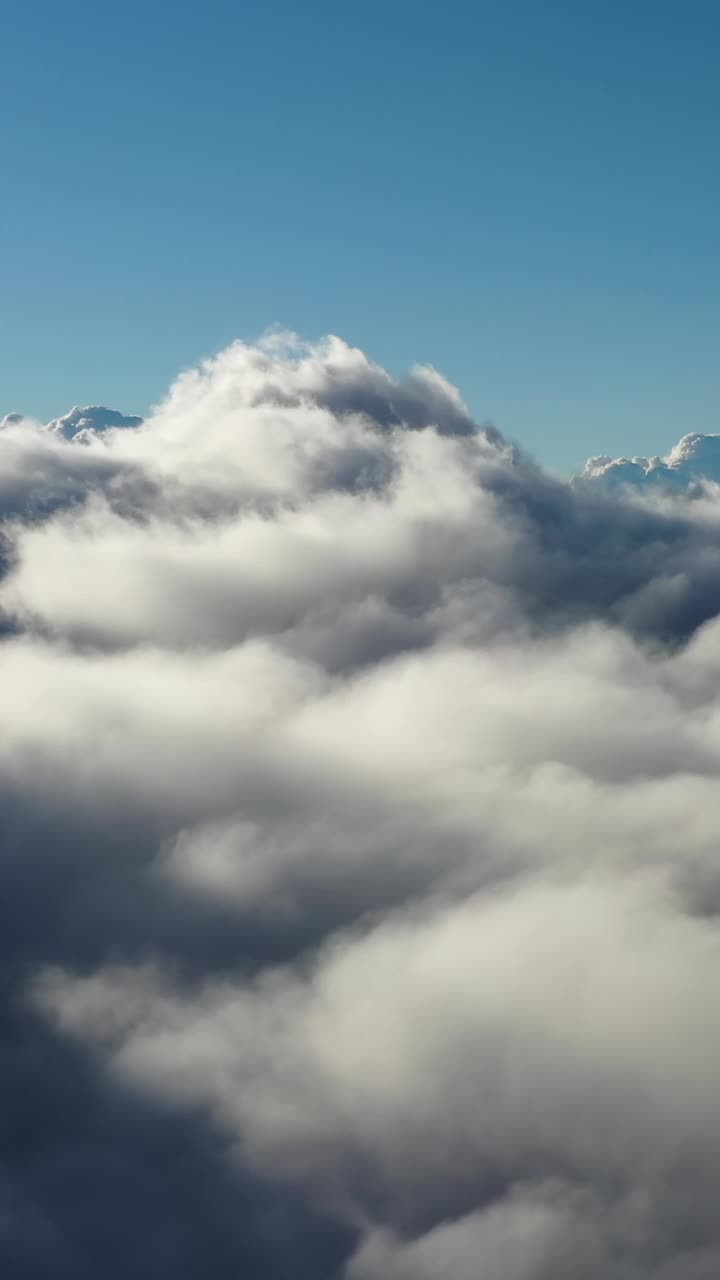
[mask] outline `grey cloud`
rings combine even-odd
[[[6,994],[0,1086],[12,1099],[0,1159],[0,1264],[18,1278],[277,1275],[278,1280],[656,1280],[708,1280],[720,1263],[720,1138],[716,1102],[720,1049],[716,792],[720,768],[720,515],[713,489],[635,492],[554,479],[495,431],[475,426],[458,393],[431,369],[398,381],[336,338],[312,347],[276,334],[255,347],[239,343],[182,377],[143,423],[104,411],[72,410],[67,431],[7,419],[0,432],[2,538],[0,948]]]
[[[150,492],[151,481],[133,465],[114,458],[96,439],[85,449],[78,447],[68,448],[64,439],[33,423],[20,419],[0,426],[0,517],[4,522],[13,518],[28,522],[41,521],[63,509],[83,506],[92,495],[103,495],[112,509],[138,513],[144,505],[156,498]]]
[[[479,1275],[502,1276],[507,1280],[529,1280],[536,1277],[545,1280],[574,1280],[577,1276],[602,1278],[610,1274],[612,1244],[609,1238],[611,1213],[604,1221],[591,1201],[569,1188],[542,1186],[514,1189],[507,1198],[485,1210],[437,1226],[417,1239],[404,1240],[391,1231],[374,1231],[351,1261],[347,1274],[350,1280],[431,1280],[441,1275],[448,1280],[474,1280]]]

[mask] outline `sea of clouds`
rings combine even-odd
[[[276,335],[255,346],[238,343],[178,380],[146,422],[79,409],[47,428],[12,414],[0,427],[0,741],[2,1034],[0,1038],[0,1272],[13,1280],[265,1280],[716,1280],[720,1272],[720,819],[720,498],[712,483],[604,485],[605,458],[576,483],[552,477],[495,431],[476,426],[456,390],[431,368],[397,381],[337,338],[310,347]]]

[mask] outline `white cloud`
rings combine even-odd
[[[489,1280],[703,1280],[717,1273],[720,1139],[715,1100],[720,1053],[716,791],[720,772],[720,526],[714,493],[640,498],[554,480],[494,433],[474,428],[457,392],[429,369],[398,382],[338,339],[310,348],[277,336],[255,348],[239,344],[179,381],[144,425],[68,439],[23,420],[0,431],[3,527],[0,801],[6,820],[0,936],[15,1012],[1,1069],[27,1120],[8,1161],[13,1225],[0,1235],[0,1259],[68,1280],[82,1274],[62,1241],[69,1220],[81,1240],[117,1215],[128,1220],[148,1166],[167,1189],[129,1250],[134,1275],[157,1275],[157,1258],[217,1259],[217,1276],[275,1274],[282,1280],[465,1280],[480,1273]],[[127,1274],[127,1259],[92,1244],[92,1273]],[[80,1099],[70,1081],[88,1072]]]
[[[720,483],[720,435],[707,435],[692,433],[682,437],[666,457],[655,456],[650,458],[638,456],[631,459],[600,456],[588,459],[579,480],[598,483],[612,491],[626,487],[648,493],[683,493],[703,485]]]

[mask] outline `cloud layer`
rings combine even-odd
[[[0,1184],[0,1264],[17,1278],[276,1276],[282,1280],[713,1280],[720,1268],[720,1127],[715,1100],[720,1059],[718,824],[715,817],[720,751],[720,511],[713,492],[622,491],[555,480],[496,432],[475,426],[455,389],[427,368],[399,383],[336,338],[314,347],[276,336],[257,346],[237,344],[179,380],[145,423],[76,410],[47,429],[13,417],[0,428],[0,508],[2,512],[0,801],[4,820],[0,944],[6,991],[0,1082],[8,1098]]]

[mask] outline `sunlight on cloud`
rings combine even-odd
[[[94,406],[41,425],[11,415],[0,428],[0,674],[3,696],[0,790],[7,821],[0,937],[13,997],[0,1079],[17,1093],[30,1137],[17,1136],[8,1165],[8,1256],[25,1257],[30,1237],[54,1275],[75,1274],[53,1224],[69,1210],[53,1178],[92,1190],[94,1214],[126,1213],[168,1243],[171,1264],[218,1249],[218,1275],[271,1273],[281,1280],[707,1280],[718,1273],[720,1004],[714,977],[720,957],[716,803],[720,757],[720,516],[709,462],[715,445],[695,440],[655,466],[594,459],[579,482],[557,480],[494,431],[474,425],[458,392],[430,368],[398,381],[336,337],[313,346],[279,333],[255,346],[238,343],[179,379],[144,423]],[[160,1183],[149,1222],[137,1199],[148,1165]],[[660,469],[674,473],[668,485],[647,480]]]

